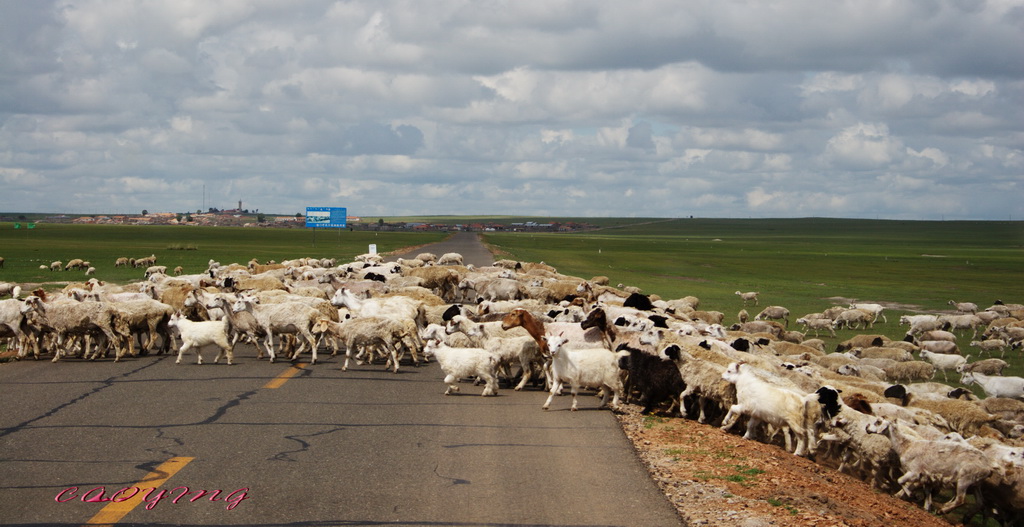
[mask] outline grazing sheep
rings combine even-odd
[[[874,319],[874,315],[868,311],[860,309],[847,309],[838,315],[835,319],[832,324],[835,329],[840,329],[844,327],[851,329],[860,329],[863,327],[868,328],[873,327]]]
[[[758,292],[746,292],[736,291],[735,294],[740,296],[743,301],[743,305],[746,306],[748,301],[753,301],[755,305],[758,305]]]
[[[960,352],[956,342],[952,342],[943,340],[938,341],[924,340],[917,343],[920,347],[921,351],[928,351],[932,353],[945,354],[949,355],[958,354]]]
[[[980,317],[972,314],[964,314],[962,315],[944,315],[939,317],[939,321],[942,326],[942,328],[952,332],[970,330],[972,331],[971,339],[976,338],[978,328],[985,324]]]
[[[888,346],[891,341],[887,336],[876,334],[858,334],[838,344],[835,351],[840,352],[850,350],[854,348],[858,348],[879,347]]]
[[[783,306],[768,306],[762,310],[759,314],[755,316],[755,320],[784,320],[786,328],[788,327],[790,311]]]

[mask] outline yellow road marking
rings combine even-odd
[[[275,389],[281,386],[289,379],[295,375],[306,366],[306,363],[297,363],[267,383],[263,388],[270,389]]]
[[[143,501],[146,492],[137,492],[129,499],[118,502],[112,501],[102,509],[85,524],[90,526],[101,525],[113,526]],[[191,461],[195,457],[174,457],[163,463],[147,475],[140,481],[132,486],[139,489],[150,488],[160,488],[169,479]]]

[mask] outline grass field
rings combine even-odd
[[[440,232],[414,233],[352,231],[333,229],[314,232],[309,229],[246,228],[177,226],[136,226],[39,224],[33,229],[14,229],[12,223],[0,223],[0,255],[6,259],[5,269],[0,269],[0,280],[21,283],[83,280],[83,272],[54,272],[40,270],[38,266],[78,258],[90,261],[97,270],[96,278],[117,282],[140,280],[143,272],[138,269],[114,268],[114,261],[119,257],[137,258],[156,254],[159,265],[167,265],[169,270],[181,264],[187,274],[205,271],[211,258],[226,264],[233,262],[245,263],[254,258],[262,262],[303,257],[338,258],[339,262],[351,261],[354,256],[368,252],[369,244],[376,244],[378,253],[386,253],[399,248],[437,242],[446,236]]]
[[[1024,303],[1024,222],[923,222],[822,219],[720,219],[534,218],[445,216],[414,218],[389,218],[385,221],[442,221],[446,223],[583,221],[604,227],[598,231],[572,234],[487,233],[486,242],[517,260],[547,262],[567,274],[584,277],[608,276],[613,284],[624,283],[670,299],[690,295],[700,297],[703,309],[722,311],[730,324],[743,304],[734,291],[760,291],[761,307],[748,307],[751,317],[767,304],[783,305],[793,313],[791,319],[851,300],[890,303],[904,307],[887,312],[889,321],[874,330],[897,339],[906,331],[897,324],[900,313],[949,311],[948,300],[973,301],[985,308],[999,298],[1008,303]],[[93,226],[40,224],[34,229],[14,229],[11,223],[0,223],[0,255],[7,259],[0,280],[21,283],[82,280],[82,273],[39,271],[39,265],[81,257],[92,262],[100,279],[121,282],[141,279],[140,269],[115,269],[112,264],[118,256],[139,257],[156,254],[161,265],[182,265],[188,273],[204,270],[211,258],[222,263],[279,260],[303,256],[336,257],[342,262],[367,251],[371,243],[382,253],[442,240],[444,233],[323,231],[315,233],[305,229],[260,229],[166,226]],[[1014,352],[1012,375],[1024,375],[1024,361]],[[961,348],[969,352],[969,334],[961,339]]]

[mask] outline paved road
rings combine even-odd
[[[398,374],[385,372],[381,364],[354,367],[343,373],[336,357],[298,368],[256,360],[253,349],[240,348],[234,366],[181,364],[166,356],[130,358],[120,362],[34,361],[0,364],[0,525],[82,525],[112,503],[82,501],[89,498],[111,498],[120,488],[155,487],[148,499],[126,513],[119,523],[138,525],[337,525],[668,526],[682,523],[637,459],[630,444],[608,410],[597,410],[597,397],[582,397],[580,412],[568,412],[568,399],[557,399],[548,413],[541,410],[545,392],[501,390],[497,397],[479,398],[480,388],[463,383],[461,395],[446,396],[437,364],[403,367]],[[206,496],[191,503],[201,490],[222,491],[214,503]],[[140,482],[154,471],[170,479]],[[185,457],[170,468],[162,463]],[[115,495],[119,500],[134,490]]]
[[[433,244],[404,253],[389,256],[386,260],[393,261],[399,258],[410,259],[423,252],[430,252],[439,257],[443,254],[452,252],[461,254],[466,265],[470,264],[479,267],[492,265],[494,261],[493,255],[486,249],[477,233],[459,231],[454,233],[448,238],[441,242]]]

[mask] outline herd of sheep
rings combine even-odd
[[[744,307],[758,304],[758,292],[736,292],[744,302],[735,324],[727,325],[723,312],[702,310],[698,298],[660,299],[598,277],[587,280],[562,274],[546,264],[503,260],[483,269],[464,265],[458,253],[384,262],[379,255],[363,255],[340,265],[331,259],[303,258],[277,263],[221,264],[211,260],[205,272],[189,276],[156,264],[156,256],[115,262],[146,269],[141,281],[123,286],[92,279],[55,292],[25,291],[18,284],[0,283],[0,327],[0,340],[19,357],[96,360],[176,351],[178,363],[188,353],[215,346],[230,365],[240,341],[255,346],[259,358],[296,360],[307,351],[315,364],[320,350],[346,354],[344,364],[380,361],[395,372],[403,362],[435,361],[445,374],[446,394],[457,391],[470,379],[483,384],[482,395],[496,395],[503,381],[516,390],[542,383],[548,394],[544,409],[568,386],[575,411],[580,388],[598,389],[602,406],[635,401],[646,412],[665,412],[732,429],[742,424],[745,438],[769,442],[867,480],[876,487],[930,506],[934,494],[951,491],[953,498],[940,509],[944,513],[964,505],[969,492],[977,496],[972,510],[1011,524],[1024,507],[1024,378],[1002,376],[1007,352],[1016,353],[1024,339],[1024,306],[1000,303],[984,309],[970,303],[950,302],[957,312],[902,316],[907,336],[898,340],[870,332],[885,310],[878,303],[837,306],[794,319],[806,332],[790,330],[790,310],[769,304],[751,318]],[[827,351],[822,332],[832,339],[841,327],[863,331]],[[980,399],[967,389],[934,381],[937,374],[980,386],[986,396]],[[956,343],[968,332],[974,361]]]

